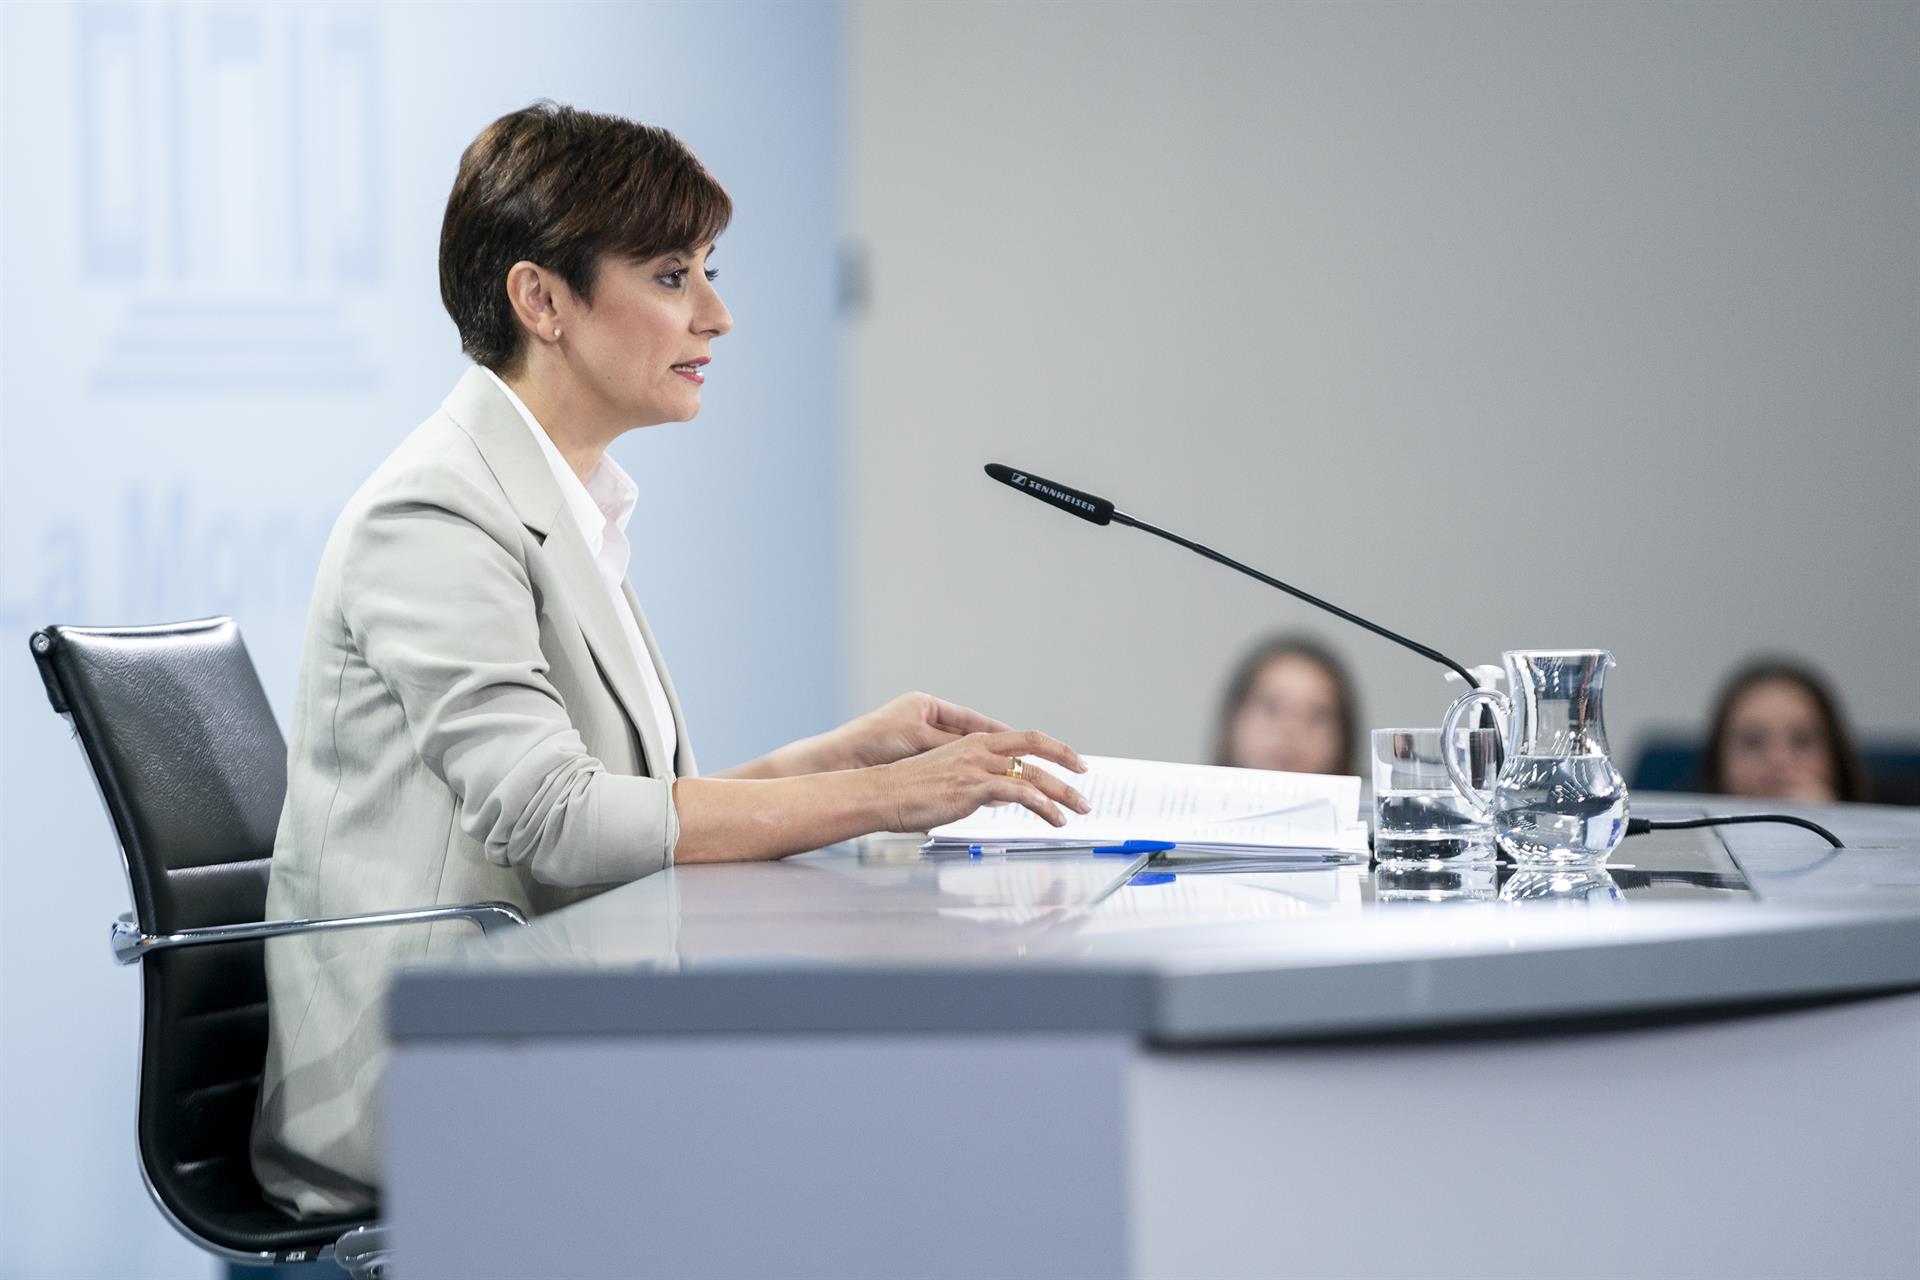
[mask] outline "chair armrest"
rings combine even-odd
[[[135,963],[151,952],[179,947],[241,941],[252,941],[304,933],[464,920],[477,926],[483,934],[525,925],[527,920],[517,908],[499,901],[464,905],[428,907],[332,918],[253,922],[192,928],[166,934],[148,935],[140,931],[129,912],[121,914],[111,926],[111,945],[115,961],[123,965]]]
[[[387,1237],[387,1229],[384,1223],[376,1223],[354,1228],[343,1234],[332,1248],[332,1255],[336,1264],[355,1280],[381,1280],[388,1275],[392,1264],[392,1249]]]

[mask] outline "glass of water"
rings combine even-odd
[[[1441,731],[1436,728],[1384,728],[1372,732],[1372,771],[1375,821],[1374,852],[1379,863],[1440,865],[1491,860],[1496,856],[1491,823],[1453,785],[1441,747]],[[1475,785],[1491,788],[1501,761],[1500,735],[1492,728],[1460,728],[1455,735],[1458,753]]]

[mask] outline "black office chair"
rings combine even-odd
[[[157,1204],[179,1231],[212,1254],[253,1265],[332,1258],[355,1277],[378,1278],[390,1266],[385,1230],[371,1215],[300,1221],[268,1202],[252,1173],[247,1151],[268,1038],[263,940],[290,933],[466,919],[486,931],[526,922],[515,908],[499,903],[427,908],[322,920],[263,921],[271,853],[286,786],[286,747],[236,625],[228,618],[125,628],[46,627],[29,641],[52,707],[72,723],[117,835],[135,909],[112,926],[112,953],[121,964],[141,963],[144,998],[137,1137],[143,1177]]]

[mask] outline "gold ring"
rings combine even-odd
[[[1024,770],[1023,761],[1017,757],[1012,760],[1005,773],[1008,778],[1017,781],[1022,778]]]

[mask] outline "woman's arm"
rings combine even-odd
[[[484,496],[442,479],[430,495],[402,485],[373,504],[351,533],[342,568],[342,614],[355,644],[405,711],[411,750],[458,798],[458,824],[501,866],[523,866],[545,883],[580,886],[635,880],[672,862],[769,859],[880,830],[919,830],[957,819],[986,803],[1021,803],[1058,825],[1060,803],[1084,811],[1085,801],[1055,775],[1031,766],[1018,781],[1005,775],[1014,757],[1031,755],[1076,770],[1084,767],[1069,747],[1039,733],[955,733],[964,723],[998,724],[924,695],[910,695],[774,759],[777,765],[828,769],[785,778],[660,779],[612,774],[586,750],[546,672],[527,571],[509,548],[519,525],[503,516],[495,529]]]
[[[868,767],[777,779],[685,778],[674,783],[673,798],[679,817],[679,838],[674,857],[676,863],[772,859],[877,831],[920,831],[966,816],[984,804],[1020,803],[1057,826],[1064,822],[1060,804],[1085,814],[1089,808],[1081,794],[1048,770],[1028,766],[1017,780],[1006,775],[1013,760],[1024,755],[1048,760],[1075,771],[1085,771],[1076,752],[1042,733],[1010,732],[970,734],[905,760]]]
[[[924,693],[910,692],[832,731],[792,743],[758,759],[712,776],[719,779],[770,780],[889,764],[954,741],[970,733],[1006,733],[1010,726],[970,709]]]
[[[714,774],[704,775],[707,780],[738,780],[761,781],[792,778],[812,774],[819,774],[858,767],[833,750],[826,734],[790,743],[756,759]]]

